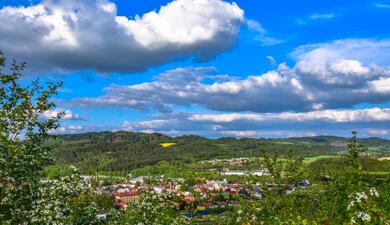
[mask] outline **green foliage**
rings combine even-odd
[[[364,145],[357,143],[357,133],[358,132],[354,131],[352,132],[353,136],[350,141],[348,145],[348,155],[351,162],[353,166],[357,169],[361,169],[361,166],[359,160],[359,155],[367,151],[367,149]]]
[[[20,82],[21,74],[26,64],[18,64],[14,61],[9,69],[6,68],[6,59],[0,52],[0,224],[53,224],[64,223],[67,219],[69,199],[80,191],[80,187],[78,177],[75,173],[58,179],[46,180],[42,174],[44,168],[52,162],[51,155],[51,146],[45,144],[50,136],[49,132],[59,126],[58,121],[62,114],[45,120],[41,118],[42,113],[51,109],[55,106],[51,99],[61,83],[48,82],[42,86],[37,79],[24,87]]]
[[[146,192],[138,203],[129,205],[128,209],[127,209],[122,217],[119,221],[119,224],[126,224],[130,225],[134,224],[163,225],[181,225],[187,224],[187,221],[183,218],[180,215],[176,210],[176,206],[171,200],[174,196],[157,196]]]
[[[263,154],[265,165],[268,170],[268,171],[272,177],[276,179],[280,179],[282,175],[283,165],[283,164],[279,158],[278,154],[275,151],[273,157],[271,157],[264,151],[263,150]]]
[[[230,211],[227,214],[227,215],[222,218],[222,224],[230,225],[253,224],[260,224],[261,219],[260,221],[258,217],[257,217],[262,208],[259,203],[249,202],[243,200],[240,202],[240,206],[236,207],[235,207]]]
[[[271,157],[264,152],[264,159],[265,167],[268,171],[272,178],[272,181],[275,187],[269,194],[279,194],[283,192],[288,188],[296,185],[299,180],[303,178],[303,157],[294,158],[292,152],[290,151],[286,159],[281,159],[276,152]]]
[[[96,195],[84,194],[73,199],[71,203],[71,207],[72,211],[70,217],[71,224],[78,225],[91,224],[89,225],[106,224],[109,222],[117,220],[119,215],[113,207],[113,200],[112,196],[108,195]],[[98,212],[103,210],[107,210],[107,212],[110,216],[109,220],[102,220],[97,218],[96,215]]]
[[[45,167],[43,172],[43,176],[48,178],[50,179],[62,177],[67,176],[69,176],[73,174],[73,169],[71,166],[65,165],[60,165],[56,164],[58,165],[52,165]]]

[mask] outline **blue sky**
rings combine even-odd
[[[207,0],[143,1],[139,0],[113,1],[104,0],[68,1],[62,0],[28,1],[0,0],[0,48],[7,56],[29,63],[23,78],[26,82],[38,76],[43,80],[64,80],[64,85],[56,97],[57,111],[46,112],[45,116],[53,115],[60,110],[67,110],[59,133],[74,133],[105,130],[122,130],[148,132],[162,132],[170,135],[197,134],[212,137],[226,136],[277,137],[320,135],[349,136],[351,131],[357,129],[362,136],[375,136],[390,138],[390,30],[388,26],[390,19],[390,1],[270,1],[240,0],[235,1]]]

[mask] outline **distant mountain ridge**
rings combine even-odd
[[[118,134],[118,137],[123,134],[127,134],[131,136],[135,136],[139,135],[141,137],[149,136],[153,136],[161,138],[170,140],[177,139],[181,140],[182,139],[207,139],[211,140],[230,139],[234,139],[238,140],[243,139],[266,140],[279,140],[302,141],[306,141],[314,143],[331,143],[335,141],[339,141],[347,143],[351,138],[328,135],[324,135],[301,137],[275,138],[268,138],[260,137],[256,138],[246,137],[231,137],[231,136],[216,138],[208,138],[203,136],[195,135],[183,135],[174,137],[170,136],[160,133],[145,133],[141,132],[119,131],[115,132],[105,131],[99,132],[90,132],[75,134],[63,134],[58,136],[62,139],[71,139],[79,137],[80,138],[90,137],[98,135],[107,135],[111,134],[113,135]],[[380,145],[384,144],[386,145],[390,145],[390,140],[382,138],[376,137],[369,137],[367,138],[358,138],[359,142],[366,145]]]
[[[349,138],[334,136],[323,136],[319,135],[321,136],[302,137],[298,137],[286,138],[292,140],[308,141],[320,143],[328,143],[328,144],[339,141],[340,142],[348,143],[349,139]],[[377,137],[370,137],[368,138],[358,138],[358,141],[362,144],[369,146],[386,145],[390,145],[390,140]]]

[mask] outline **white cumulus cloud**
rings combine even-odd
[[[135,72],[176,59],[184,57],[194,57],[199,60],[206,60],[233,46],[241,24],[244,22],[243,11],[237,4],[225,2],[221,0],[175,0],[162,7],[157,11],[152,11],[133,18],[117,15],[116,4],[105,0],[87,0],[83,1],[67,0],[45,0],[38,4],[24,7],[4,7],[0,9],[0,49],[10,56],[29,63],[29,68],[42,72],[65,71],[88,69],[94,69],[100,72]]]
[[[390,129],[385,129],[371,128],[367,128],[366,130],[369,134],[382,136],[387,135],[389,135],[390,133]]]
[[[66,109],[56,108],[58,109],[53,110],[49,110],[44,112],[42,115],[45,119],[49,119],[55,117],[56,117],[60,114],[62,114],[62,115],[61,119],[68,120],[85,120],[85,118],[75,113],[70,110]]]
[[[298,113],[287,112],[277,113],[249,114],[242,114],[238,113],[228,114],[195,114],[191,115],[188,119],[192,121],[204,121],[220,123],[228,123],[236,121],[244,120],[256,122],[285,121],[305,122],[306,121],[323,121],[339,123],[354,122],[365,121],[363,122],[376,121],[390,121],[390,109],[370,108],[371,109],[349,110],[323,110]]]
[[[154,119],[138,122],[131,122],[125,121],[121,129],[125,130],[147,132],[158,132],[172,135],[193,134],[199,134],[214,137],[225,136],[248,137],[285,137],[296,136],[331,135],[340,135],[345,136],[349,135],[352,130],[356,130],[365,135],[374,136],[380,135],[388,138],[389,133],[386,133],[390,124],[390,108],[369,108],[371,109],[339,110],[323,110],[300,113],[285,112],[279,113],[220,113],[214,112],[204,113],[182,112],[174,112],[166,114],[154,115]]]
[[[73,98],[73,105],[83,107],[127,107],[142,110],[154,109],[163,112],[170,112],[174,106],[200,106],[211,110],[235,112],[249,111],[254,112],[274,112],[293,111],[297,112],[326,109],[348,108],[360,103],[386,103],[390,101],[389,83],[390,77],[390,71],[383,67],[366,65],[359,61],[348,59],[339,59],[335,61],[323,64],[304,61],[300,61],[292,68],[284,64],[280,64],[277,69],[258,75],[254,75],[243,78],[237,78],[225,75],[215,75],[216,71],[212,68],[179,68],[167,71],[157,76],[154,81],[127,86],[119,85],[112,85],[104,89],[105,95],[92,98]],[[225,76],[223,80],[218,78]]]

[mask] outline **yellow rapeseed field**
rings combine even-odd
[[[162,144],[158,144],[164,148],[166,148],[176,145],[176,143],[160,143]]]

